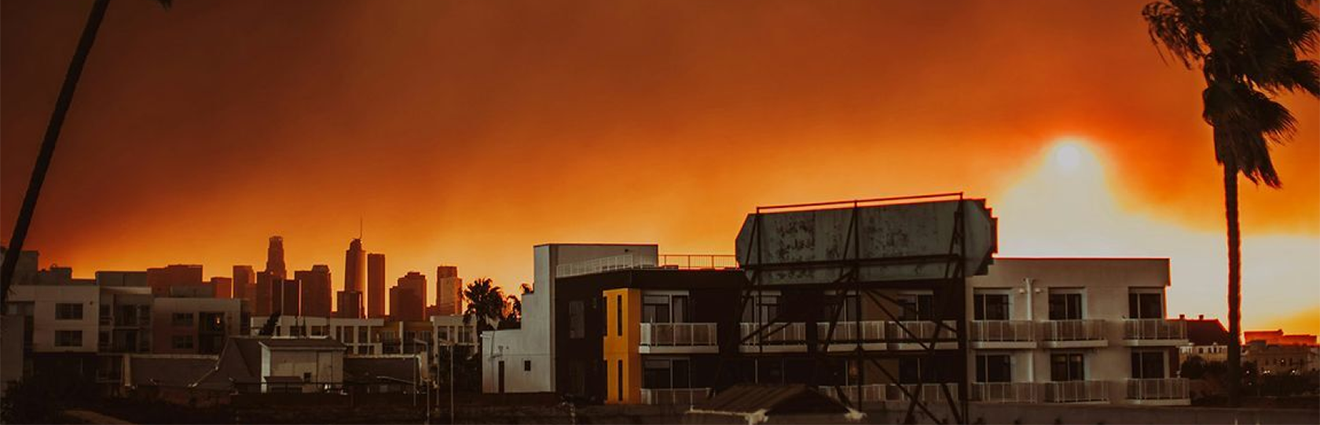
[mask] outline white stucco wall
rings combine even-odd
[[[32,351],[39,353],[80,352],[97,352],[99,337],[99,288],[93,285],[16,285],[11,287],[13,292],[8,299],[12,302],[33,302],[33,332]],[[56,305],[61,303],[82,304],[82,318],[75,320],[56,320]],[[66,347],[55,347],[56,331],[82,331],[81,345]]]

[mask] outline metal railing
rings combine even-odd
[[[1185,322],[1181,320],[1155,319],[1126,319],[1124,322],[1124,337],[1128,340],[1179,340],[1186,339],[1186,333]]]
[[[985,321],[970,321],[970,336],[972,341],[987,342],[1029,342],[1035,340],[1033,322],[1022,320],[989,320]]]
[[[886,336],[890,341],[911,342],[920,342],[929,340],[934,336],[938,329],[940,339],[956,339],[956,333],[950,329],[956,329],[956,322],[947,320],[942,322],[949,328],[939,329],[940,325],[934,321],[926,320],[913,320],[911,321],[889,322],[886,332]],[[903,331],[905,326],[908,331]]]
[[[664,389],[655,389],[641,388],[641,403],[649,405],[667,405],[692,406],[707,399],[710,392],[710,388],[686,388]]]
[[[836,400],[843,401],[840,396],[846,397],[849,402],[854,404],[860,401],[864,403],[885,401],[887,399],[886,394],[886,384],[865,384],[860,386],[861,390],[861,397],[858,397],[858,385],[822,386],[818,386],[818,391],[827,396]]]
[[[640,345],[645,346],[715,346],[717,342],[717,323],[640,323]]]
[[[1080,402],[1107,401],[1108,397],[1106,382],[1102,381],[1063,381],[1059,382],[1044,382],[1044,390],[1045,402],[1059,403]]]
[[[1038,401],[1037,394],[1038,384],[1030,382],[978,382],[971,385],[972,400],[988,402],[1000,402],[1029,403]]]
[[[659,266],[666,268],[673,268],[685,270],[708,270],[729,269],[738,268],[738,264],[734,255],[698,254],[664,254],[659,256]]]
[[[657,267],[656,258],[637,254],[624,254],[615,256],[599,258],[571,263],[561,264],[556,267],[556,277],[566,277],[597,273],[614,270],[631,269],[650,267]]]
[[[1127,398],[1137,400],[1189,399],[1189,383],[1187,379],[1181,378],[1157,378],[1155,379],[1130,379],[1126,381],[1127,393]]]
[[[888,384],[886,391],[889,400],[895,400],[907,402],[910,401],[910,396],[904,392],[904,388],[909,392],[915,392],[921,402],[939,402],[946,401],[942,384],[929,383],[927,384],[921,384],[919,388],[916,384]],[[954,397],[957,397],[957,389],[956,384],[950,384],[949,390]]]
[[[796,322],[787,324],[779,323],[771,324],[757,337],[747,338],[754,332],[764,324],[754,323],[740,323],[740,335],[744,340],[742,345],[753,345],[762,344],[773,345],[778,344],[782,345],[801,344],[805,344],[805,323]]]
[[[858,342],[858,322],[840,320],[835,325],[832,337],[829,340],[833,343]],[[886,337],[886,321],[862,321],[860,324],[860,337],[862,342],[873,342],[884,341]],[[817,323],[818,338],[823,341],[829,336],[830,323]]]
[[[1077,341],[1100,340],[1106,339],[1104,332],[1104,321],[1100,320],[1051,320],[1043,322],[1043,339],[1049,341]]]

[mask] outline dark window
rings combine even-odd
[[[624,380],[623,375],[624,369],[622,360],[618,360],[617,363],[616,386],[617,392],[617,401],[624,401]]]
[[[776,319],[779,313],[779,295],[767,294],[760,294],[756,296],[744,298],[744,308],[742,321],[746,323],[766,323]]]
[[[1083,355],[1078,353],[1060,353],[1051,355],[1051,381],[1076,381],[1085,380]]]
[[[599,324],[601,336],[608,336],[608,325],[609,321],[608,319],[607,298],[602,297],[598,299],[599,304],[597,307],[600,314],[600,320]]]
[[[902,310],[900,320],[930,320],[934,318],[933,311],[933,295],[929,294],[917,294],[915,295],[907,295],[899,298],[900,306]]]
[[[56,303],[56,320],[81,320],[83,317],[83,305],[79,303]]]
[[[580,339],[585,337],[585,317],[584,304],[582,300],[569,301],[568,308],[569,312],[569,337],[573,339]]]
[[[1051,293],[1049,296],[1049,320],[1079,320],[1083,319],[1082,304],[1082,294],[1078,293]]]
[[[1166,378],[1164,359],[1164,353],[1153,351],[1136,351],[1131,353],[1131,358],[1132,378],[1139,379],[1157,379]]]
[[[899,384],[906,384],[927,383],[934,383],[943,382],[941,373],[938,362],[930,361],[920,358],[901,358],[899,361]]]
[[[674,323],[684,323],[689,321],[688,313],[689,309],[689,298],[686,296],[673,296],[671,300],[672,308],[672,312],[671,316]]]
[[[974,294],[974,320],[1009,320],[1009,298],[1007,294],[982,293]]]
[[[83,335],[81,330],[57,330],[55,333],[55,347],[80,347],[84,344],[82,343]]]
[[[623,336],[623,310],[622,295],[616,295],[616,324],[617,336]],[[622,393],[620,390],[620,396]]]
[[[1129,293],[1129,318],[1138,319],[1157,319],[1163,317],[1163,305],[1161,293],[1152,292],[1148,293]]]
[[[524,360],[523,364],[524,370],[525,371],[531,371],[531,368],[532,364],[530,360]]]
[[[643,379],[642,388],[661,389],[672,388],[671,371],[670,360],[647,360],[643,362]]]
[[[976,359],[976,382],[1011,382],[1012,380],[1010,355],[978,355]]]
[[[194,323],[194,318],[193,314],[189,313],[173,313],[171,317],[172,317],[172,326],[192,326]]]
[[[642,315],[641,321],[644,323],[669,323],[672,321],[669,301],[669,297],[664,295],[654,296],[643,296]]]

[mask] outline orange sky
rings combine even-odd
[[[1222,315],[1222,188],[1199,102],[1200,74],[1161,61],[1144,31],[1139,2],[980,1],[952,5],[869,1],[582,2],[194,0],[165,12],[146,0],[114,2],[88,65],[43,194],[27,247],[85,277],[100,269],[139,269],[171,263],[202,263],[208,275],[228,275],[231,264],[263,265],[267,236],[284,235],[290,270],[328,263],[342,285],[344,250],[364,217],[366,249],[387,254],[390,280],[414,269],[431,275],[438,264],[456,264],[465,278],[488,276],[509,287],[531,279],[531,245],[548,242],[656,242],[664,252],[729,253],[741,217],[756,205],[961,190],[988,198],[1001,218],[1001,253],[1009,255],[1125,255],[1173,257],[1172,313]],[[1245,326],[1320,332],[1320,104],[1314,99],[1286,97],[1300,125],[1293,142],[1274,151],[1285,189],[1242,187],[1246,276]],[[0,4],[0,225],[8,238],[40,137],[90,1],[7,0]],[[1084,183],[1068,184],[1051,158],[1061,140],[1094,165]]]

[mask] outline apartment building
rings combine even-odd
[[[273,336],[306,337],[329,337],[338,341],[344,345],[349,355],[371,355],[385,353],[379,334],[386,325],[384,318],[300,317],[280,316]],[[252,317],[251,322],[252,335],[256,335],[269,319],[268,317]]]
[[[946,397],[936,383],[953,381],[948,364],[958,358],[922,350],[925,343],[947,348],[954,346],[953,321],[932,321],[943,301],[930,291],[893,289],[869,296],[796,289],[744,292],[747,276],[742,270],[695,270],[659,266],[656,257],[598,255],[569,264],[537,256],[538,290],[523,302],[525,323],[545,323],[551,330],[498,331],[482,334],[484,392],[561,392],[587,395],[607,403],[690,404],[705,397],[711,390],[740,382],[814,384],[827,394],[868,403],[905,403],[913,397],[938,403]],[[983,402],[1098,403],[1188,405],[1187,381],[1177,378],[1178,347],[1187,343],[1183,321],[1166,319],[1165,291],[1170,282],[1167,259],[1061,259],[999,258],[985,276],[970,278],[961,306],[966,309],[970,353],[967,368],[971,400]],[[857,348],[888,354],[883,359],[859,364],[849,356]],[[545,276],[554,269],[554,281]]]
[[[154,299],[151,311],[153,354],[197,354],[218,355],[224,347],[228,336],[241,335],[241,306],[242,300],[229,298],[201,298],[159,297]]]

